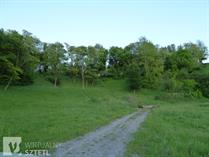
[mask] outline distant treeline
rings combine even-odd
[[[99,79],[103,79],[108,77],[116,79],[126,79],[129,89],[134,91],[143,88],[160,89],[175,93],[180,93],[186,96],[198,97],[202,95],[209,97],[209,65],[203,63],[207,56],[208,50],[206,46],[200,41],[196,43],[187,43],[177,46],[173,44],[165,47],[160,47],[143,37],[140,38],[137,42],[129,44],[125,48],[117,47],[112,47],[109,49],[105,49],[102,45],[98,44],[94,46],[77,46],[79,47],[72,46],[66,43],[62,44],[58,42],[54,43],[46,43],[41,41],[30,33],[24,30],[22,34],[12,30],[6,30],[0,29],[0,83],[7,90],[10,85],[27,85],[33,83],[34,75],[36,73],[42,75],[55,86],[59,85],[64,75],[73,80],[81,80],[84,89],[87,85],[95,85]]]

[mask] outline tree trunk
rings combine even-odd
[[[13,79],[13,77],[11,77],[8,82],[4,89],[6,91],[10,85]]]
[[[57,85],[57,77],[55,77],[54,84],[55,88]]]
[[[85,84],[84,71],[84,67],[82,65],[82,88],[84,89],[85,88]]]

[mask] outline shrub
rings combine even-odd
[[[209,98],[209,75],[207,76],[198,76],[196,79],[198,83],[198,86],[203,95],[204,96]]]
[[[168,78],[170,79],[163,80],[163,89],[167,91],[176,92],[180,91],[182,87],[182,82],[177,80],[174,78]]]
[[[203,96],[208,97],[209,99],[209,64],[204,64],[202,65],[191,74],[191,78],[192,78],[199,84],[197,85],[199,90],[202,92]]]
[[[176,79],[174,74],[172,72],[168,71],[164,74],[162,82],[162,86],[163,90],[169,91],[172,92],[177,92],[181,90],[182,86],[182,82]]]
[[[188,97],[201,97],[201,95],[202,95],[200,90],[198,88],[198,84],[195,80],[191,79],[186,79],[182,81],[183,85],[182,86],[182,90],[185,96]]]
[[[163,90],[165,90],[171,93],[178,93],[184,95],[186,97],[201,97],[202,95],[201,90],[199,90],[198,85],[198,81],[197,83],[194,79],[190,79],[182,78],[176,79],[175,75],[173,75],[169,72],[168,72],[164,74],[164,77],[162,82],[162,86]]]

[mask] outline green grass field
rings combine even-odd
[[[164,157],[209,157],[209,103],[208,99],[199,99],[197,100],[177,98],[168,98],[165,100],[155,100],[155,95],[158,94],[148,91],[144,91],[139,94],[139,99],[144,102],[159,105],[159,107],[153,110],[149,115],[143,126],[135,136],[135,141],[131,142],[128,149],[127,156],[131,156],[131,154],[140,154],[140,157],[157,157],[155,156]],[[149,94],[149,99],[146,98]]]
[[[60,87],[54,87],[49,83],[39,78],[34,85],[22,87],[12,87],[7,91],[0,90],[0,136],[21,136],[24,142],[38,141],[41,142],[60,142],[71,139],[84,134],[110,122],[117,118],[135,111],[137,104],[148,105],[159,105],[159,107],[151,111],[148,117],[139,132],[135,134],[135,139],[128,145],[127,156],[134,154],[140,154],[140,157],[209,157],[209,103],[208,99],[189,99],[167,96],[169,95],[158,91],[142,90],[134,94],[127,91],[124,81],[108,80],[100,83],[95,87],[89,87],[83,90],[80,83],[75,82],[63,81]],[[0,151],[2,151],[2,142],[0,146]]]
[[[101,82],[97,87],[88,87],[87,89],[83,90],[80,83],[74,83],[67,81],[63,82],[60,87],[54,87],[49,83],[40,79],[32,86],[18,87],[12,87],[7,91],[0,90],[0,134],[2,140],[2,136],[21,136],[24,142],[38,141],[39,142],[60,142],[71,139],[84,134],[95,129],[100,126],[104,125],[117,118],[130,113],[136,109],[132,105],[127,96],[128,94],[120,82],[112,81]],[[2,150],[2,141],[0,147],[0,153]]]

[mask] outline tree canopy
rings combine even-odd
[[[52,43],[48,43],[42,42],[31,33],[24,30],[21,34],[13,30],[6,30],[0,29],[0,84],[4,86],[6,90],[11,85],[27,85],[33,83],[34,75],[42,75],[56,86],[61,82],[63,77],[74,80],[81,80],[83,88],[85,88],[89,85],[94,85],[100,80],[110,77],[114,79],[126,79],[130,90],[137,90],[141,88],[161,88],[162,90],[166,90],[184,93],[191,96],[198,95],[201,93],[205,96],[207,96],[208,82],[201,80],[206,80],[209,76],[209,72],[201,73],[208,70],[209,66],[203,62],[207,57],[208,53],[208,49],[200,40],[195,43],[184,43],[178,46],[173,44],[163,47],[156,45],[144,37],[139,38],[139,40],[124,47],[125,48],[113,46],[106,50],[102,45],[98,44],[94,46],[75,46],[65,43],[63,44],[58,42]]]

